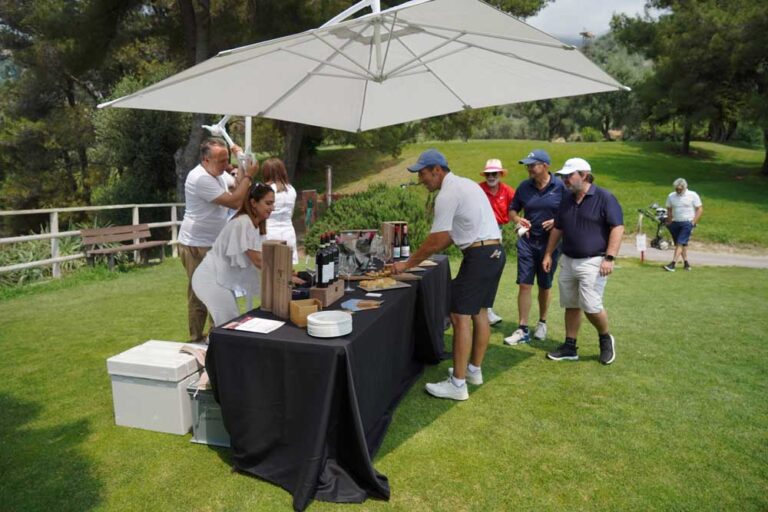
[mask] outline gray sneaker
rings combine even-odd
[[[451,377],[448,377],[446,380],[435,383],[427,383],[425,387],[426,392],[435,397],[455,400],[460,401],[467,400],[469,397],[466,384],[458,387],[453,384]]]
[[[530,337],[529,333],[522,330],[518,328],[513,332],[511,336],[505,338],[504,343],[508,345],[515,345],[529,343],[530,341]]]
[[[473,385],[482,385],[483,383],[482,369],[475,371],[477,372],[471,372],[467,367],[466,374],[466,381]],[[453,377],[453,367],[448,368],[449,377]]]
[[[543,322],[538,322],[534,331],[533,337],[538,340],[545,340],[547,335],[547,324]]]

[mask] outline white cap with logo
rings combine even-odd
[[[571,158],[566,161],[562,169],[560,169],[556,174],[565,175],[569,175],[573,173],[578,171],[587,172],[591,172],[591,167],[589,163],[585,160],[581,158]]]

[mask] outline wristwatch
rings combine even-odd
[[[615,256],[611,255],[605,255],[604,258],[606,261],[613,262],[615,260]]]

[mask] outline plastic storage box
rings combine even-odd
[[[116,425],[182,435],[188,433],[192,423],[190,398],[187,392],[187,387],[198,379],[200,373],[197,361],[193,356],[178,351],[185,344],[176,342],[151,340],[108,359],[107,368],[111,378]]]
[[[212,390],[208,389],[204,389],[198,390],[196,384],[192,384],[187,389],[191,401],[192,409],[192,427],[193,435],[191,442],[195,443],[225,447],[230,447],[230,437],[224,425],[219,404],[215,401]]]

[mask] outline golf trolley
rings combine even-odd
[[[672,247],[672,241],[666,229],[666,221],[668,217],[668,213],[666,208],[661,206],[657,203],[653,203],[648,208],[639,208],[638,233],[642,233],[642,225],[644,217],[648,218],[656,224],[656,230],[654,238],[650,242],[650,247],[662,250],[666,250]]]

